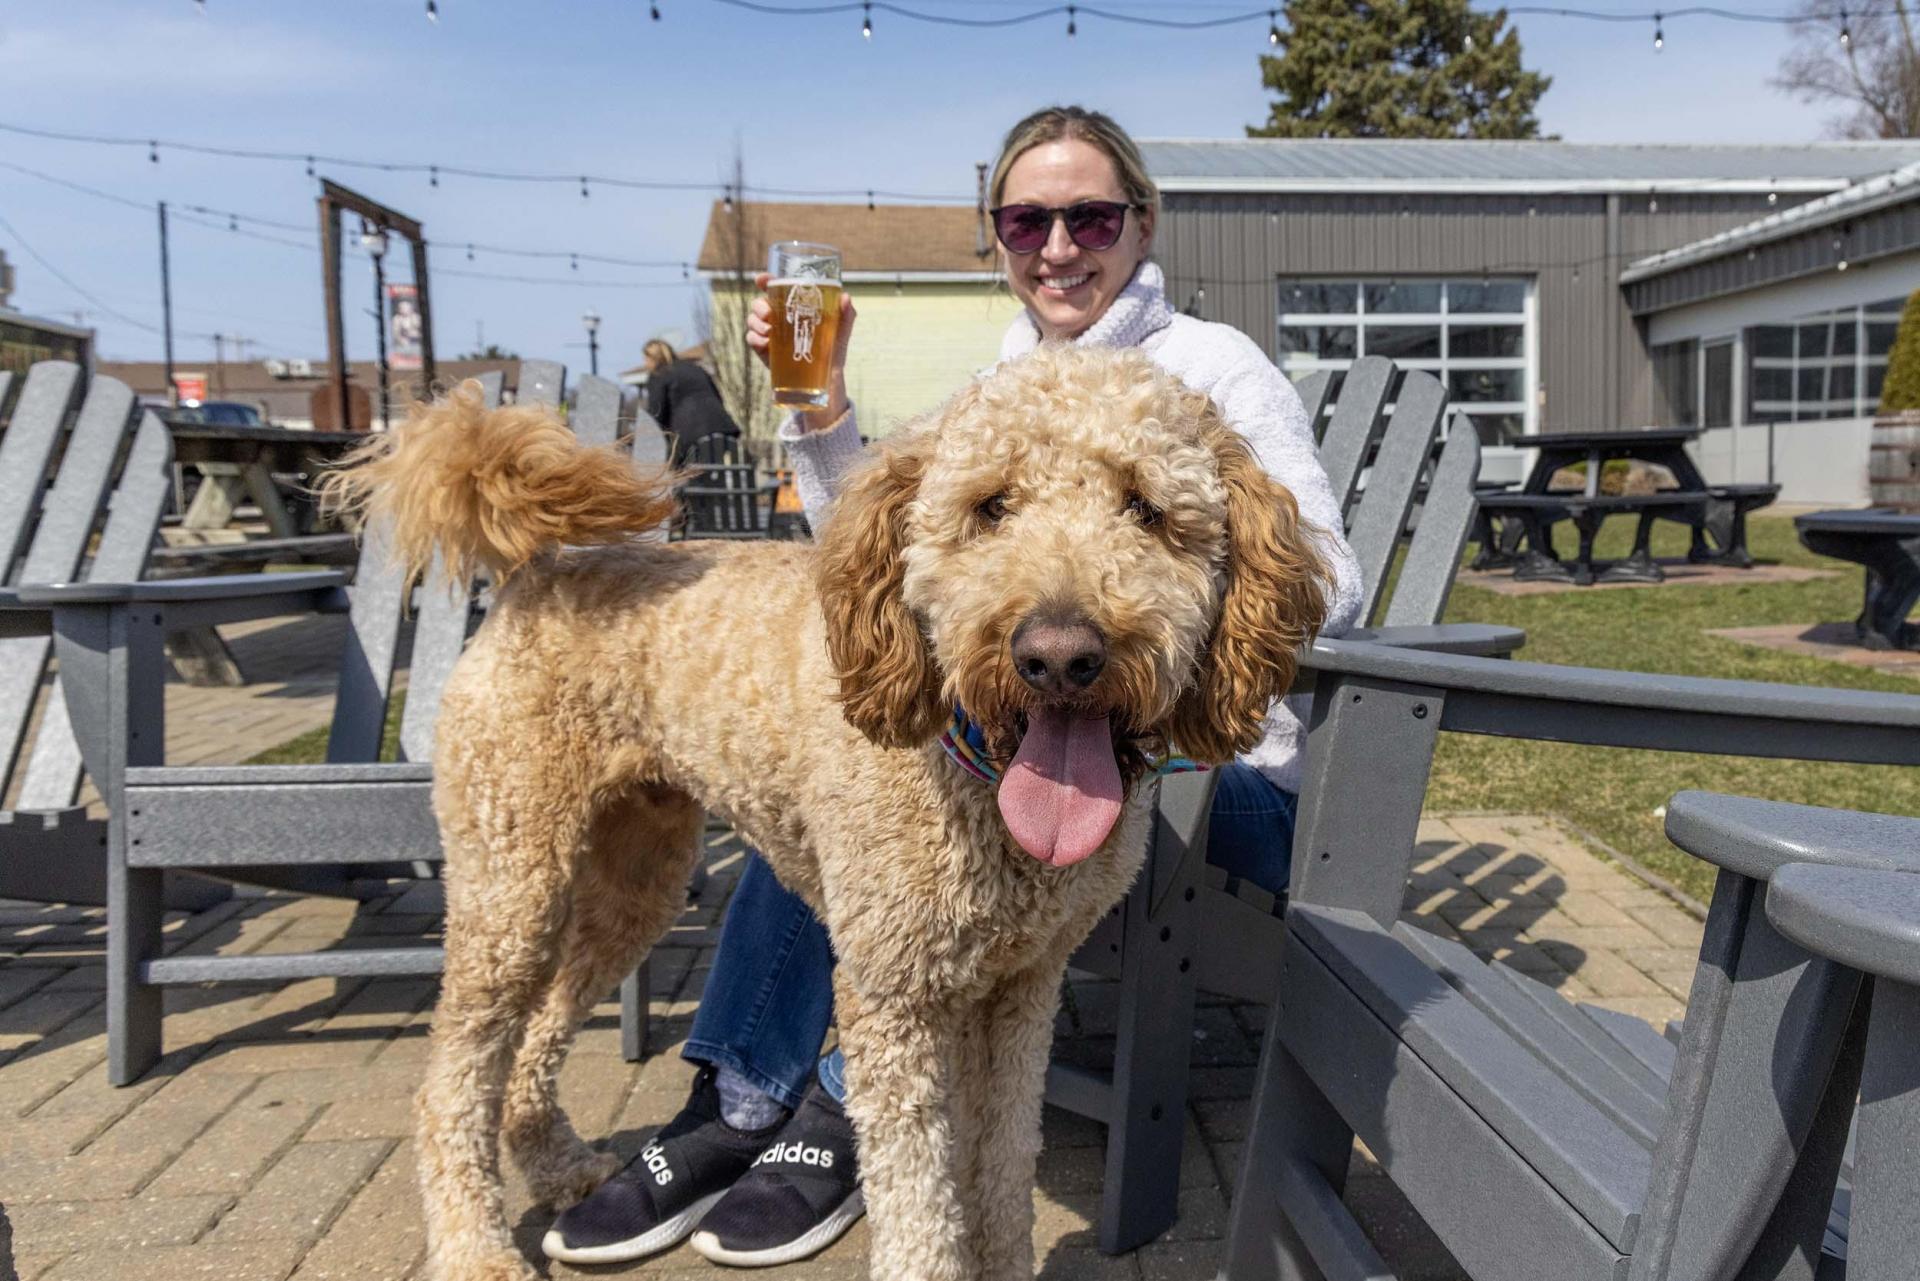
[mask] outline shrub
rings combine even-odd
[[[1916,290],[1908,299],[1889,355],[1889,362],[1880,405],[1880,413],[1887,414],[1920,409],[1920,290]]]

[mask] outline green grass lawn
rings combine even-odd
[[[1669,585],[1630,590],[1574,591],[1515,598],[1461,585],[1451,598],[1447,619],[1524,627],[1529,641],[1518,657],[1536,662],[1920,694],[1920,682],[1845,664],[1768,650],[1704,635],[1705,629],[1851,620],[1860,609],[1861,573],[1857,567],[1815,556],[1799,545],[1790,519],[1761,517],[1750,521],[1750,543],[1756,559],[1839,571],[1831,577],[1801,583],[1743,584],[1712,587]],[[1489,810],[1560,815],[1704,901],[1711,889],[1712,869],[1666,843],[1657,811],[1676,791],[1698,788],[1801,802],[1910,814],[1920,813],[1920,770],[1603,749],[1449,734],[1441,739],[1428,806],[1437,810]],[[1630,546],[1633,522],[1616,519],[1603,528],[1597,555],[1623,556]],[[1655,529],[1655,555],[1683,555],[1688,535],[1679,525],[1664,522]],[[1571,530],[1563,528],[1562,556],[1572,552]]]
[[[1838,571],[1830,577],[1805,582],[1704,587],[1670,585],[1629,590],[1572,591],[1515,598],[1461,585],[1451,599],[1448,620],[1507,624],[1525,629],[1529,641],[1519,656],[1531,661],[1666,673],[1920,693],[1920,682],[1833,662],[1762,649],[1704,635],[1705,629],[1852,619],[1859,609],[1859,568],[1815,556],[1799,545],[1790,520],[1764,517],[1751,521],[1750,540],[1756,558]],[[1442,736],[1427,807],[1443,811],[1497,811],[1559,815],[1703,901],[1711,890],[1712,869],[1667,844],[1656,812],[1678,790],[1696,788],[1855,808],[1920,815],[1920,770],[1588,748],[1452,734]],[[323,761],[328,730],[322,727],[259,755],[251,763],[309,763]],[[1599,555],[1625,555],[1634,523],[1615,519],[1602,532]],[[1683,555],[1687,536],[1680,526],[1667,523],[1657,526],[1653,548],[1658,555]],[[401,699],[394,699],[381,759],[396,759]],[[1562,555],[1572,555],[1571,530],[1563,527]]]

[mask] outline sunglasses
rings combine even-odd
[[[1127,211],[1137,206],[1116,201],[1083,201],[1064,208],[1051,208],[1033,204],[1004,205],[991,210],[997,239],[1012,253],[1019,255],[1031,254],[1042,248],[1050,237],[1054,219],[1062,219],[1072,242],[1083,249],[1098,251],[1112,247],[1122,235]]]

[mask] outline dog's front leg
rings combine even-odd
[[[955,1176],[951,1108],[951,1069],[956,1040],[952,1012],[922,1000],[899,998],[867,1001],[854,989],[844,960],[836,974],[836,1011],[847,1068],[848,1108],[859,1142],[862,1183],[873,1226],[869,1274],[876,1281],[973,1281],[964,1248],[964,1226]]]
[[[977,1257],[981,1260],[981,1281],[1030,1281],[1034,1274],[1032,1238],[1037,1157],[1041,1148],[1042,1098],[1065,964],[1052,959],[1003,982],[982,1006],[986,1078],[967,1093],[987,1104],[970,1122],[976,1131],[968,1182],[969,1219],[978,1226]]]

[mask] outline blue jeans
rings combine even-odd
[[[799,897],[780,884],[758,854],[750,854],[725,918],[720,942],[683,1055],[689,1061],[729,1066],[789,1108],[796,1107],[813,1073],[832,1097],[844,1100],[843,1065],[838,1050],[822,1059],[818,1055],[832,1018],[832,954],[826,930]],[[1291,865],[1297,796],[1279,788],[1250,767],[1235,763],[1221,767],[1209,817],[1208,862],[1275,895],[1285,892]]]

